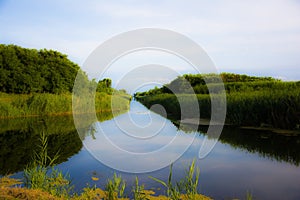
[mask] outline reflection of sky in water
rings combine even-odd
[[[256,153],[250,153],[245,150],[234,148],[229,145],[218,142],[212,152],[205,158],[197,161],[200,171],[200,191],[217,199],[232,198],[236,197],[245,198],[247,191],[251,192],[258,199],[300,199],[300,168],[291,164],[262,157]],[[151,143],[147,140],[139,140],[136,138],[128,137],[124,134],[120,134],[117,127],[109,126],[116,123],[112,120],[101,123],[102,127],[107,133],[108,138],[116,144],[129,151],[136,152],[149,152],[161,147],[169,141],[177,134],[181,140],[173,146],[172,150],[163,152],[160,157],[167,160],[176,154],[176,150],[185,143],[192,134],[186,134],[180,131],[168,120],[164,123],[163,134],[158,138],[151,138]],[[89,155],[84,148],[81,153],[71,158],[69,162],[60,166],[70,170],[71,176],[82,186],[87,182],[92,183],[89,174],[92,170],[98,172],[100,177],[99,185],[103,186],[107,177],[112,176],[113,170],[98,162]],[[185,153],[175,163],[173,167],[173,174],[174,180],[178,180],[184,176],[184,171],[189,163],[197,156],[204,137],[198,133],[193,143]],[[157,188],[162,186],[147,177],[150,175],[167,181],[169,170],[170,168],[166,167],[153,172],[138,174],[141,183],[145,184],[146,188]],[[115,160],[120,166],[128,163],[135,164],[133,160],[127,161],[120,156],[111,152],[109,148],[101,147],[100,149],[101,142],[93,141],[90,136],[84,142],[91,145],[95,142],[95,147],[89,147],[95,150],[99,149],[99,153],[107,154],[110,158]],[[139,110],[141,105],[133,105],[130,112],[134,113],[138,119],[137,123],[144,126],[148,124],[150,115],[147,110],[143,111]],[[129,186],[134,184],[135,174],[118,172],[126,179]],[[141,167],[152,166],[155,158],[145,160],[137,166]],[[161,124],[160,120],[166,121],[162,117],[154,114],[151,122]],[[118,120],[126,119],[126,115],[117,116]],[[94,135],[98,138],[99,132]],[[77,172],[82,172],[83,174],[77,174]]]
[[[282,163],[261,157],[257,154],[248,153],[237,149],[233,149],[230,145],[218,143],[210,154],[205,158],[201,160],[197,160],[197,164],[200,169],[200,192],[213,197],[216,199],[221,199],[238,197],[244,199],[247,191],[251,192],[256,199],[300,199],[300,168],[296,166],[286,163]],[[101,187],[104,187],[105,182],[108,177],[112,177],[114,170],[105,166],[96,160],[84,148],[81,152],[73,157],[67,162],[59,165],[60,168],[69,172],[77,188],[85,187],[87,182],[91,185],[96,184]],[[174,163],[173,170],[173,180],[178,180],[184,176],[184,171],[189,163],[194,159],[199,149],[199,145],[202,143],[203,136],[198,135],[193,144],[183,156]],[[148,176],[153,176],[167,181],[169,168],[165,167],[163,169],[149,173],[138,174],[140,182],[145,184],[146,188],[161,188],[161,185],[148,178]],[[126,179],[128,187],[134,186],[134,181],[136,174],[116,172]],[[96,172],[100,179],[97,183],[91,180],[92,172]],[[150,160],[149,162],[144,165],[151,164]],[[127,192],[131,191],[129,187]],[[158,189],[157,193],[161,193]]]
[[[195,134],[186,134],[180,131],[169,121],[162,117],[152,112],[150,112],[143,106],[138,103],[134,102],[131,104],[132,108],[128,113],[118,116],[113,120],[97,123],[96,127],[95,140],[91,136],[84,139],[84,144],[94,156],[106,165],[122,171],[131,172],[147,172],[159,169],[169,165],[180,157],[194,140]]]
[[[261,157],[258,153],[253,153],[218,142],[214,149],[208,156],[201,160],[197,160],[197,164],[200,169],[200,192],[218,199],[233,199],[235,196],[241,199],[245,199],[247,191],[251,192],[255,199],[300,199],[300,167],[284,162],[280,162],[267,158]],[[68,172],[77,191],[89,184],[91,186],[96,185],[103,188],[107,178],[112,177],[114,170],[106,166],[92,157],[84,147],[78,154],[71,157],[68,161],[57,166],[65,172]],[[128,150],[135,151],[143,150],[145,152],[153,150],[157,147],[161,147],[177,133],[183,143],[191,135],[177,132],[177,128],[170,122],[166,120],[164,138],[158,139],[150,143],[145,142],[140,144],[131,138],[123,139],[127,137],[115,131],[115,127],[109,127],[109,124],[114,124],[113,119],[102,123],[108,130],[112,130],[109,136],[110,139]],[[174,180],[178,180],[184,176],[184,171],[189,163],[196,157],[204,137],[198,133],[193,143],[183,155],[174,163],[173,170],[173,176]],[[145,184],[145,188],[162,188],[161,185],[148,178],[148,176],[152,176],[168,181],[169,166],[153,172],[138,174],[140,183]],[[112,159],[120,165],[124,165],[130,161],[123,160],[120,156],[116,155],[108,149],[98,147],[102,144],[97,142],[99,133],[95,133],[96,139],[95,148]],[[127,192],[131,191],[130,187],[134,185],[134,179],[137,174],[118,172],[127,182]],[[173,151],[168,151],[160,155],[164,159],[169,159],[176,151],[178,146],[183,145],[179,142],[174,145]],[[148,159],[141,163],[138,167],[151,166],[154,160]],[[84,142],[93,142],[92,138],[88,136]],[[99,177],[99,181],[92,181],[91,176]],[[144,114],[137,114],[149,117],[146,111]],[[128,141],[133,142],[132,145],[127,145]],[[135,107],[132,107],[130,112],[134,112]],[[20,177],[21,173],[14,176]],[[127,117],[122,115],[120,118]],[[165,119],[155,116],[159,119]],[[162,192],[159,189],[157,193]],[[145,121],[144,125],[148,125]]]

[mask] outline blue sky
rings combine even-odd
[[[129,30],[141,28],[156,28],[169,29],[185,35],[201,45],[214,62],[220,72],[246,73],[252,75],[280,77],[285,80],[300,80],[300,1],[292,0],[239,1],[235,0],[230,1],[220,0],[205,1],[197,0],[132,0],[90,1],[68,0],[64,1],[48,0],[43,1],[33,0],[13,0],[9,1],[0,0],[0,42],[6,44],[15,44],[25,47],[55,49],[68,55],[71,60],[81,65],[92,51],[100,44],[113,36]],[[189,72],[177,63],[177,70],[183,73]],[[118,79],[117,74],[110,74],[114,79]],[[120,74],[124,69],[113,70]]]

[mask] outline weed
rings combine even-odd
[[[198,167],[195,174],[195,161],[194,159],[186,172],[186,176],[180,181],[175,184],[172,183],[172,165],[170,166],[170,170],[169,174],[168,181],[167,183],[161,180],[151,176],[148,178],[150,178],[166,187],[167,191],[167,196],[172,199],[176,200],[182,198],[182,194],[185,194],[185,198],[192,199],[196,199],[198,195],[198,188],[199,178],[200,172]]]
[[[71,186],[68,175],[64,175],[61,171],[59,171],[52,166],[58,157],[58,152],[52,159],[48,154],[47,150],[48,142],[46,135],[43,132],[40,136],[40,144],[38,145],[38,149],[34,154],[33,162],[25,168],[24,173],[25,183],[25,187],[32,189],[40,189],[44,191],[48,192],[53,195],[62,197],[63,196],[68,196],[73,187]]]
[[[121,176],[117,176],[116,173],[114,173],[113,178],[107,180],[107,183],[105,187],[106,193],[107,194],[106,196],[108,200],[115,200],[119,198],[124,198],[124,193],[126,185],[125,181],[123,180]]]

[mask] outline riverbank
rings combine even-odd
[[[172,178],[172,164],[170,168],[168,183],[151,176],[148,177],[161,184],[165,189],[165,195],[156,196],[154,191],[145,189],[145,185],[140,185],[137,175],[135,179],[135,185],[130,190],[126,190],[126,181],[121,176],[114,173],[113,177],[106,180],[105,190],[96,187],[96,185],[83,188],[82,192],[79,194],[73,192],[70,177],[55,169],[45,166],[49,157],[39,157],[42,156],[47,155],[47,150],[41,150],[37,156],[38,160],[33,161],[32,165],[24,170],[24,184],[21,179],[14,179],[7,176],[0,178],[0,199],[51,199],[55,200],[60,199],[84,200],[89,199],[118,200],[116,199],[128,200],[132,199],[137,200],[143,200],[147,199],[152,200],[189,200],[193,199],[202,200],[210,200],[211,198],[198,193],[198,188],[200,171],[198,167],[195,167],[195,160],[189,165],[184,177],[173,185]],[[99,178],[91,176],[91,179],[97,181]],[[47,140],[45,140],[44,148],[47,145]],[[130,193],[125,193],[125,191],[130,191]]]
[[[199,118],[211,119],[212,101],[217,107],[215,110],[226,108],[226,119],[225,123],[241,127],[255,127],[259,128],[264,127],[271,129],[296,130],[300,130],[300,82],[284,82],[272,78],[264,77],[250,77],[245,75],[231,74],[224,74],[218,75],[184,75],[176,79],[160,88],[156,88],[145,92],[139,92],[134,95],[135,99],[143,104],[150,109],[152,105],[159,104],[163,106],[167,114],[167,118],[176,120]],[[215,82],[214,79],[220,79],[220,76],[224,81]],[[198,105],[200,113],[195,110]],[[191,87],[186,86],[190,83]]]
[[[15,187],[14,188],[6,187],[0,187],[0,199],[10,199],[19,200],[23,199],[30,200],[37,200],[35,199],[44,200],[62,200],[66,199],[73,200],[80,200],[95,199],[93,200],[101,199],[105,199],[109,200],[107,197],[107,191],[105,191],[99,188],[86,188],[85,191],[81,195],[67,198],[59,197],[52,195],[48,192],[43,191],[40,189],[31,189]],[[147,190],[143,191],[143,195],[144,194],[142,199],[153,200],[172,200],[166,196],[162,195],[156,196],[152,196],[155,194],[154,192],[149,190]],[[212,199],[208,197],[200,194],[196,194],[198,195],[195,195],[195,199],[200,200],[210,200]],[[187,195],[181,195],[181,200],[190,200]],[[114,198],[114,200],[129,200],[129,198]]]
[[[262,131],[266,131],[278,134],[287,135],[287,136],[300,135],[300,130],[295,130],[281,129],[269,127],[268,125],[263,124],[259,127],[251,126],[241,126],[239,127],[232,124],[224,123],[224,124],[220,122],[214,121],[209,120],[211,119],[206,119],[200,118],[202,119],[192,118],[184,118],[186,119],[172,121],[179,126],[181,124],[186,125],[190,125],[195,126],[195,125],[207,127],[208,126],[219,126],[221,125],[225,127],[237,127],[241,129],[249,130]]]
[[[17,118],[28,117],[45,116],[68,115],[73,115],[72,100],[72,93],[56,94],[43,93],[27,94],[14,94],[0,93],[0,119],[9,118]],[[131,96],[125,93],[108,94],[101,92],[97,92],[95,98],[95,110],[97,113],[106,112],[111,112],[112,108],[111,103],[113,97],[114,103],[113,111],[125,111],[129,109],[129,104],[131,100]],[[86,101],[84,99],[80,103],[84,104],[91,103]],[[87,113],[94,110],[83,110]],[[82,113],[75,113],[78,114],[84,114]]]

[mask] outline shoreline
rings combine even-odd
[[[203,118],[199,119],[193,118],[186,118],[182,120],[178,120],[174,121],[178,124],[180,124],[181,123],[185,125],[202,126],[211,126],[209,125],[215,126],[219,126],[234,127],[242,129],[250,130],[263,131],[268,131],[273,133],[291,136],[300,134],[300,130],[296,130],[282,129],[270,127],[264,127],[246,126],[240,126],[232,124],[224,123],[224,124],[219,122],[213,121],[212,122],[208,119]]]
[[[72,116],[74,115],[72,111],[68,112],[55,113],[42,115],[36,114],[32,115],[28,115],[12,116],[0,116],[0,120],[12,119],[29,118],[47,117],[62,116]],[[113,113],[117,112],[128,111],[128,109],[122,110],[124,109],[113,110],[115,111],[109,110],[111,109],[107,109],[105,110],[99,110],[95,112],[96,114],[103,113]],[[81,115],[92,114],[92,112],[86,112],[82,113],[75,113],[75,115]]]

